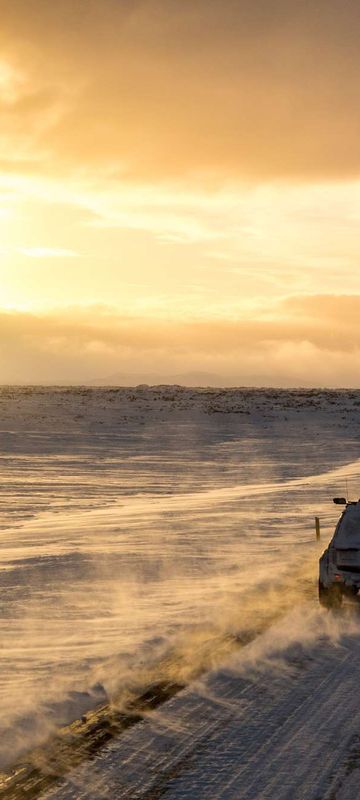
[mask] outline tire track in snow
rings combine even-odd
[[[70,774],[62,786],[49,792],[46,797],[53,800],[89,800],[117,797],[128,800],[210,800],[317,800],[344,799],[336,793],[341,783],[347,756],[356,735],[360,733],[360,703],[358,699],[358,678],[360,667],[360,639],[350,635],[340,643],[332,643],[326,638],[306,650],[303,646],[291,646],[281,669],[268,661],[266,669],[257,667],[240,672],[228,668],[211,675],[203,682],[172,699],[157,713],[110,745],[89,764]]]

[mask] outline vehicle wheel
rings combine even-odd
[[[345,592],[344,593],[349,599],[353,599],[357,597],[358,595],[358,587],[356,586],[350,586],[345,588]]]
[[[329,587],[325,587],[319,579],[319,601],[322,606],[328,609],[336,609],[341,607],[342,601],[342,594],[341,587],[337,585]]]

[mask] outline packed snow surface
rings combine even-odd
[[[246,736],[253,714],[259,714],[259,729],[278,724],[265,711],[272,698],[282,720],[292,704],[280,708],[280,685],[293,696],[294,669],[300,671],[307,692],[325,669],[320,642],[332,642],[327,659],[336,674],[339,642],[344,635],[344,680],[351,696],[351,664],[359,660],[357,634],[352,618],[330,632],[326,616],[316,605],[317,558],[333,532],[339,510],[329,502],[334,494],[360,496],[359,391],[202,389],[144,386],[135,388],[0,388],[1,546],[0,767],[6,768],[29,749],[45,741],[56,729],[108,700],[118,703],[155,680],[203,681],[197,690],[190,688],[164,706],[157,723],[182,734],[187,704],[196,709],[196,725],[209,725],[215,708],[226,708],[238,726],[221,745],[222,717],[218,717],[218,737],[205,755],[210,765],[236,739]],[[221,767],[229,793],[197,788],[204,775],[191,749],[194,766],[178,784],[166,789],[166,797],[280,797],[279,788],[241,792],[231,784],[231,762],[251,763],[265,735],[241,758],[235,752]],[[135,752],[139,735],[145,737],[149,751],[163,747],[144,723],[123,738]],[[233,659],[228,675],[241,675],[256,688],[240,693],[241,684],[219,672],[223,658]],[[130,793],[110,783],[109,796],[141,796],[125,770],[121,771]],[[254,637],[257,630],[260,636],[235,657],[228,642]],[[120,741],[98,756],[116,765],[126,757],[115,753]],[[82,772],[79,789],[64,787],[65,797],[87,796]],[[276,653],[261,658],[255,647],[268,648],[267,634],[276,644]],[[323,542],[317,545],[314,533],[314,514],[321,517]],[[169,781],[176,763],[170,756],[164,767]],[[202,738],[190,726],[188,748]],[[264,752],[270,766],[281,750]],[[306,737],[305,715],[298,721]],[[107,784],[100,764],[102,788]],[[289,726],[291,742],[297,732]]]
[[[307,609],[305,613],[291,613],[237,657],[229,660],[224,668],[211,673],[168,703],[162,709],[109,745],[93,762],[72,771],[58,787],[46,793],[46,800],[87,800],[120,798],[154,800],[269,800],[354,800],[360,793],[353,774],[360,775],[360,710],[356,679],[360,666],[360,626],[350,619],[343,620],[341,625]]]

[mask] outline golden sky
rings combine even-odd
[[[360,83],[360,4],[352,0],[87,0],[0,0],[0,382],[77,382],[118,373],[170,378],[185,374],[213,373],[215,382],[278,385],[360,385],[360,269],[360,104],[357,96]]]

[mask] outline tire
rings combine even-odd
[[[353,599],[357,597],[358,595],[358,587],[356,586],[349,586],[345,588],[344,593],[349,599]]]
[[[319,579],[318,590],[319,588],[319,601],[322,606],[329,610],[332,609],[337,609],[341,607],[342,603],[342,591],[340,585],[334,585],[330,587],[325,587]]]

